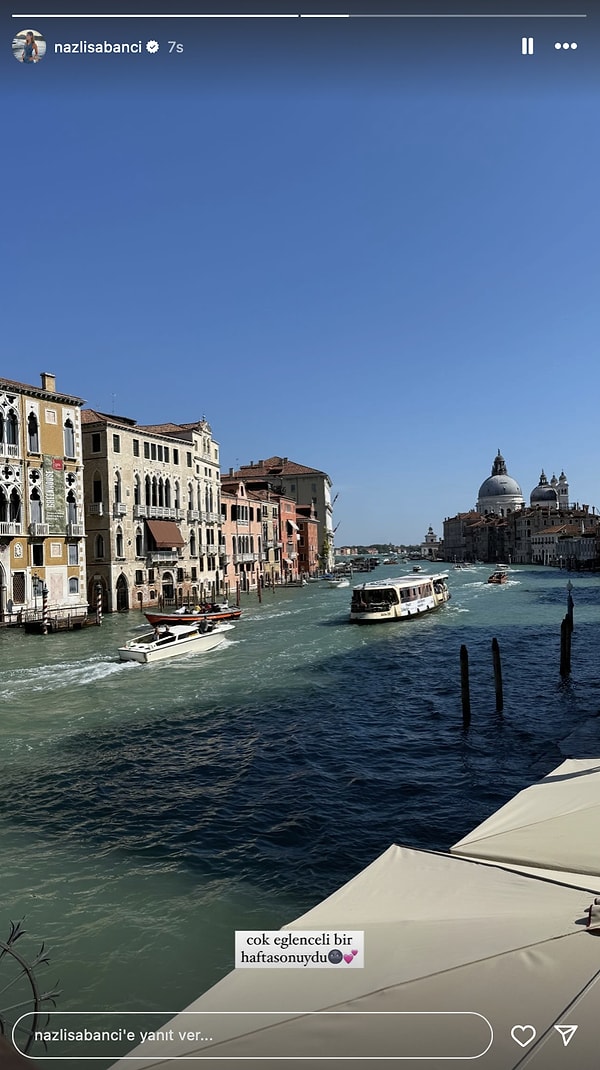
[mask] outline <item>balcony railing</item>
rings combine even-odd
[[[0,442],[0,455],[2,455],[15,458],[19,456],[19,447],[17,444],[13,444],[2,442]]]
[[[181,511],[174,507],[158,506],[154,506],[138,503],[133,506],[133,515],[134,519],[168,519],[181,520],[183,515]]]
[[[150,566],[157,564],[176,564],[179,560],[183,558],[183,553],[176,549],[172,550],[149,550],[147,553],[147,565]]]
[[[257,559],[257,555],[250,553],[239,553],[233,555],[233,560],[234,564],[247,563],[252,562]]]
[[[187,509],[187,519],[188,523],[194,521],[198,521],[200,517],[200,512],[196,509]]]
[[[14,521],[10,521],[8,522],[0,522],[0,536],[18,536],[22,534],[22,523]]]
[[[69,522],[67,525],[67,536],[72,538],[84,536],[84,525],[79,523]]]
[[[101,516],[103,515],[103,502],[88,502],[86,506],[88,514],[91,514]]]
[[[49,532],[49,525],[45,523],[32,522],[29,526],[29,532],[31,536],[38,537],[43,537],[48,536]]]
[[[127,511],[127,506],[124,504],[126,503],[118,502],[113,503],[112,511],[113,519],[117,519],[126,515]]]

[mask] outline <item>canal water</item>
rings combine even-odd
[[[361,626],[348,624],[350,589],[332,590],[320,583],[244,597],[242,618],[220,651],[147,666],[119,663],[116,650],[145,624],[139,613],[106,618],[101,628],[43,638],[7,629],[0,633],[0,940],[7,938],[10,920],[23,919],[27,933],[18,943],[23,956],[33,958],[44,940],[51,964],[37,970],[42,988],[59,982],[59,1010],[176,1010],[184,1007],[232,967],[234,929],[277,928],[323,899],[394,842],[444,850],[500,805],[569,755],[600,755],[600,681],[596,664],[600,632],[600,576],[572,574],[575,615],[571,680],[559,680],[560,624],[566,610],[566,572],[522,567],[513,569],[505,586],[487,585],[488,565],[473,571],[450,571],[451,601],[437,613],[412,621]],[[472,723],[464,732],[461,718],[459,649],[467,644],[471,670]],[[504,675],[504,715],[495,712],[491,638],[499,641]],[[369,579],[398,574],[399,568],[380,567]]]

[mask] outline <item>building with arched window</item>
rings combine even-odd
[[[42,373],[40,387],[0,378],[0,620],[27,619],[28,615],[41,614],[43,589],[52,615],[85,613],[85,548],[83,518],[83,468],[80,412],[83,400],[57,391],[54,374]]]
[[[82,413],[86,500],[86,523],[89,535],[88,590],[100,584],[105,592],[105,610],[113,611],[184,602],[223,593],[224,578],[219,556],[221,512],[219,448],[205,419],[187,424],[138,425],[135,420],[85,408]]]

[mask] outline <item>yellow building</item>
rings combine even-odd
[[[82,399],[57,392],[54,374],[41,373],[41,388],[0,377],[0,621],[24,620],[41,612],[44,593],[51,613],[79,615],[86,612],[83,470],[80,410]]]

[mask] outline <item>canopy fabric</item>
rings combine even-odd
[[[216,1041],[203,1047],[187,1042],[135,1051],[137,1067],[178,1068],[174,1056],[198,1057],[197,1067],[248,1069],[243,1057],[269,1058],[269,1070],[289,1070],[289,1063],[280,1053],[311,1056],[310,1070],[333,1070],[346,1064],[330,1060],[343,1052],[352,1019],[342,1014],[318,1019],[305,1013],[314,1010],[368,1011],[355,1038],[357,1060],[347,1064],[356,1070],[393,1064],[370,1061],[394,1046],[398,1028],[396,1015],[375,1015],[374,1011],[470,1011],[490,1020],[495,1040],[485,1058],[486,1070],[507,1070],[524,1064],[524,1050],[510,1038],[513,1025],[533,1023],[538,1035],[527,1051],[527,1066],[548,1070],[564,1058],[561,1038],[552,1027],[559,1022],[589,1022],[589,1035],[572,1039],[578,1046],[577,1066],[595,1065],[597,1043],[594,980],[600,976],[600,940],[585,929],[585,912],[591,900],[587,892],[465,858],[393,846],[347,884],[285,929],[365,930],[365,969],[241,969],[230,973],[165,1027],[190,1029],[190,1011],[263,1011],[272,1013],[241,1020],[217,1014],[196,1020]],[[447,1026],[442,1016],[424,1041],[438,1053],[424,1065],[439,1070],[452,1064],[442,1060]],[[398,1065],[423,1070],[423,1060],[414,1056]],[[132,1064],[123,1059],[115,1066],[123,1070]]]
[[[171,549],[184,546],[185,542],[177,525],[174,521],[164,520],[146,520],[147,526],[155,542],[156,549]]]
[[[600,759],[569,759],[540,781],[520,793],[451,848],[453,854],[517,866],[523,871],[531,869],[540,874],[581,886],[600,889]]]

